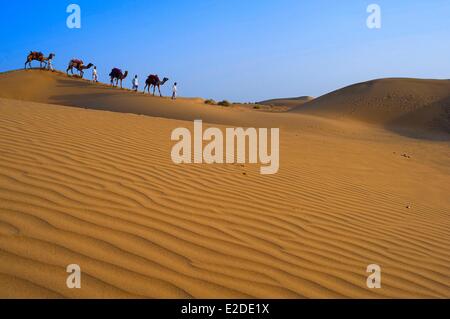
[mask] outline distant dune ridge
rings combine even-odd
[[[313,97],[307,96],[300,96],[302,97],[288,98],[284,98],[274,99],[258,102],[258,104],[276,106],[284,106],[289,107],[291,108],[300,106],[314,99]]]
[[[45,71],[31,70],[0,74],[0,297],[15,298],[247,298],[450,298],[450,149],[447,137],[448,81],[395,79],[377,80],[348,87],[310,101],[287,112],[271,112],[258,109],[207,105],[200,99],[171,100],[151,97]],[[280,128],[280,169],[277,175],[262,176],[259,172],[260,165],[175,165],[170,158],[172,129],[192,126],[195,119],[202,119],[204,127],[213,126],[223,129],[231,126]],[[82,270],[81,289],[67,289],[66,265],[78,263]],[[366,268],[371,264],[380,265],[382,272],[381,289],[368,289]],[[401,130],[406,127],[411,132],[427,131],[427,138],[411,138]]]
[[[394,78],[370,81],[349,86],[330,93],[295,108],[292,112],[297,112],[337,118],[345,117],[394,128],[407,128],[415,130],[430,130],[440,132],[450,133],[450,80],[427,80]]]

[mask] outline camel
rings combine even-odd
[[[158,76],[159,75],[149,75],[145,83],[146,83],[145,87],[144,88],[144,92],[143,92],[145,95],[145,91],[148,87],[148,92],[150,95],[150,90],[152,85],[153,87],[153,96],[155,96],[155,92],[157,87],[159,92],[159,93],[162,98],[160,87],[170,80],[168,78],[164,78],[161,82],[160,80]]]
[[[45,57],[43,53],[42,52],[30,51],[30,52],[25,63],[25,68],[26,70],[28,64],[31,69],[32,67],[31,62],[34,61],[39,61],[40,63],[40,68],[42,68],[42,64],[44,63],[44,67],[46,65],[48,60],[52,59],[56,56],[55,55],[54,53],[50,53],[48,57]]]
[[[81,60],[76,59],[72,59],[69,63],[68,67],[66,71],[67,75],[69,75],[69,72],[70,70],[73,76],[73,69],[75,68],[80,73],[80,77],[83,78],[84,74],[84,70],[89,69],[94,65],[91,63],[90,63],[86,66],[85,66],[83,61]]]
[[[111,85],[112,85],[116,87],[118,86],[118,82],[120,81],[120,85],[122,89],[122,81],[127,77],[128,73],[128,71],[124,71],[126,72],[124,73],[121,72],[123,71],[117,68],[114,68],[109,75],[111,79]],[[114,84],[114,80],[116,80],[116,81],[115,85]]]

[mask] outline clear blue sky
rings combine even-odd
[[[56,53],[55,67],[64,70],[70,58],[77,57],[97,65],[101,81],[108,81],[107,75],[112,67],[119,67],[139,76],[142,83],[146,75],[156,73],[178,82],[181,95],[240,101],[255,101],[269,98],[308,95],[317,96],[352,83],[383,77],[450,78],[450,0],[344,0],[137,0],[133,1],[51,0],[29,1],[2,1],[0,27],[0,71],[22,68],[27,54],[31,50]],[[82,28],[78,30],[66,28],[66,7],[71,3],[80,4],[82,11]],[[366,28],[367,6],[372,3],[380,4],[382,11],[382,27],[379,31]],[[129,87],[131,78],[125,82]],[[164,90],[169,93],[169,85]]]

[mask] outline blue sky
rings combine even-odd
[[[112,67],[119,67],[139,76],[142,83],[146,75],[155,73],[178,82],[180,95],[240,101],[256,101],[270,98],[306,95],[317,96],[352,83],[384,77],[450,78],[450,0],[348,0],[344,1],[326,0],[139,0],[130,1],[55,0],[25,1],[2,1],[0,28],[0,71],[22,68],[27,54],[31,50],[56,53],[55,67],[65,69],[69,60],[74,57],[96,64],[102,81],[108,81],[107,75]],[[367,6],[372,3],[380,4],[382,11],[382,28],[378,30],[367,29]],[[68,29],[66,7],[72,3],[81,5],[82,29]],[[131,78],[125,82],[129,87]],[[169,85],[164,90],[169,93]]]

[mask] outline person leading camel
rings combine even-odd
[[[48,58],[47,59],[47,69],[52,71],[53,72],[54,70],[52,62],[53,62],[53,58],[56,56],[54,54],[50,54]]]
[[[98,81],[98,75],[96,66],[94,66],[92,73],[92,78],[94,83],[97,83]]]
[[[132,81],[132,90],[136,91],[137,93],[139,85],[138,77],[136,74]]]
[[[177,96],[177,82],[175,82],[172,89],[172,100],[176,100]]]

